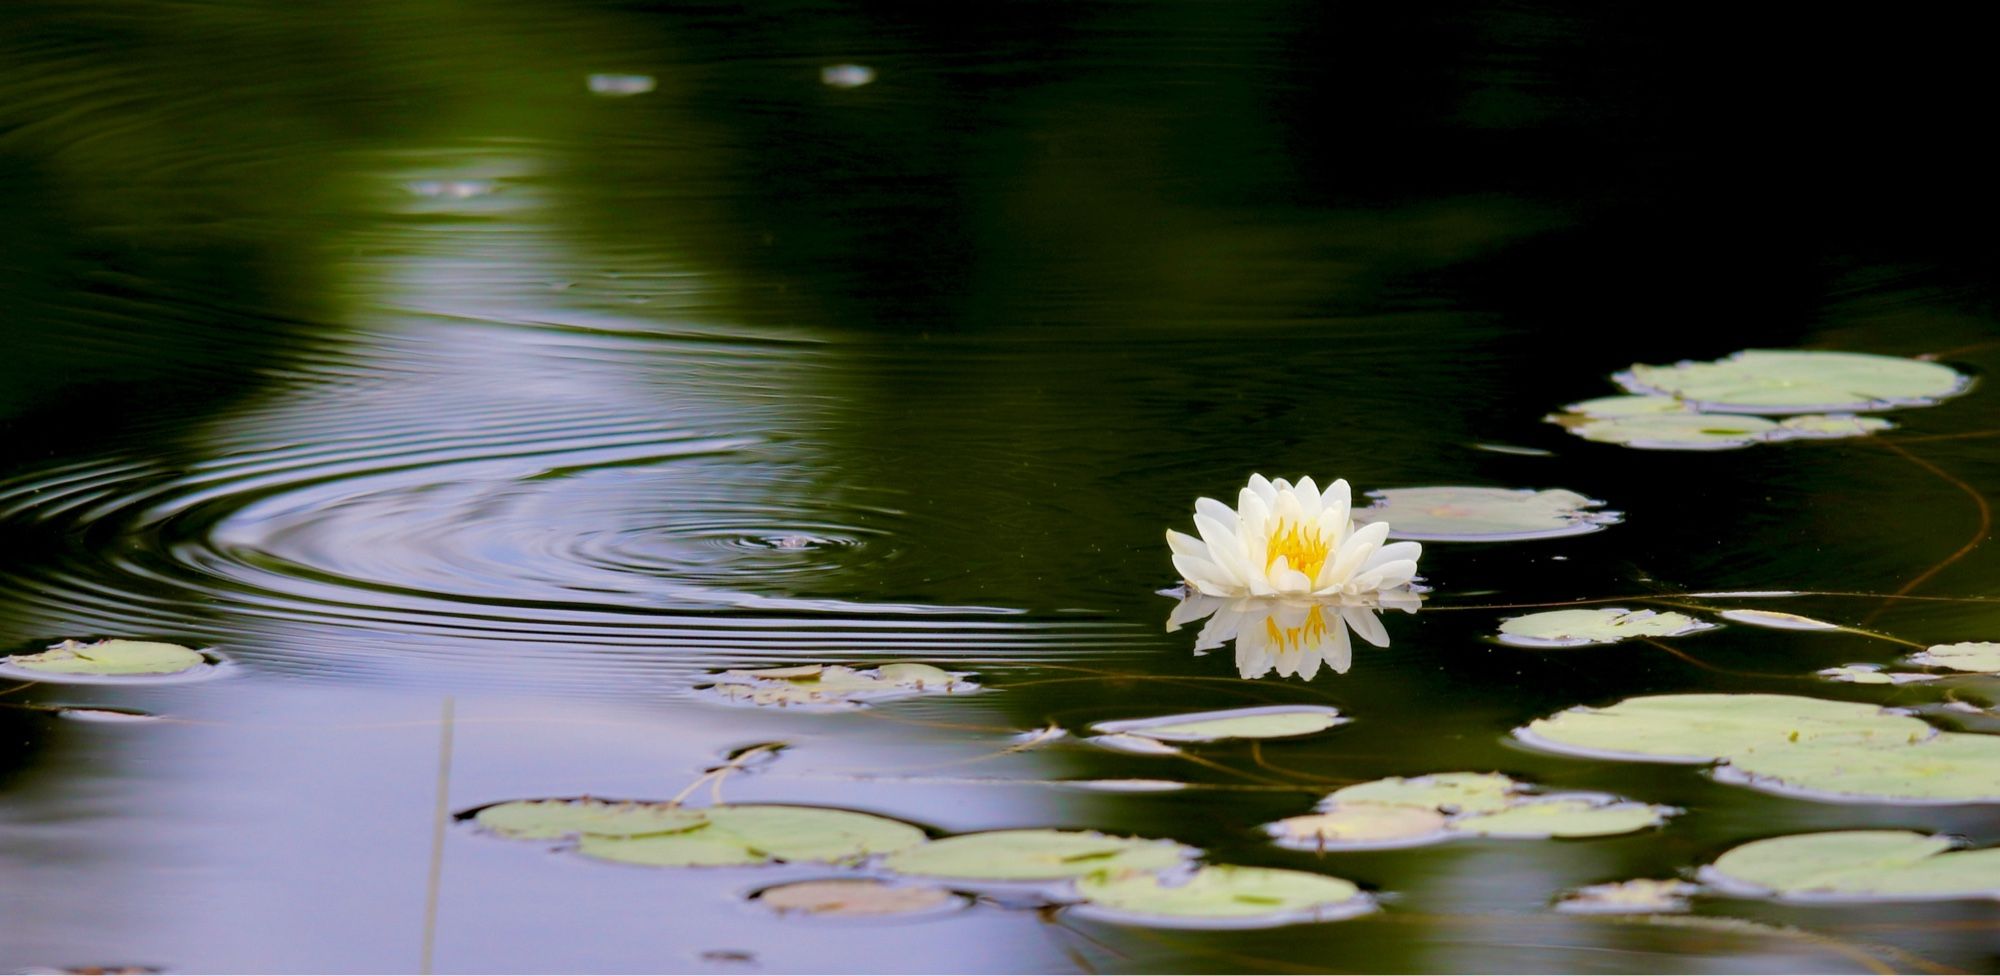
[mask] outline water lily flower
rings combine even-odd
[[[1380,521],[1357,527],[1351,516],[1351,489],[1345,480],[1336,480],[1322,493],[1310,477],[1295,484],[1254,475],[1240,492],[1236,509],[1207,497],[1197,499],[1195,521],[1200,539],[1169,529],[1166,534],[1175,565],[1193,592],[1216,597],[1309,597],[1354,596],[1406,587],[1415,576],[1422,545],[1414,542],[1385,543],[1389,525]]]
[[[1245,679],[1259,678],[1274,671],[1281,677],[1296,676],[1309,681],[1324,666],[1336,673],[1344,673],[1351,667],[1352,649],[1350,630],[1375,647],[1388,647],[1388,632],[1375,614],[1382,609],[1400,609],[1414,614],[1422,598],[1406,588],[1355,596],[1304,600],[1276,598],[1222,598],[1192,594],[1175,607],[1166,624],[1170,632],[1198,620],[1207,620],[1196,641],[1195,651],[1198,655],[1233,641],[1238,672]]]

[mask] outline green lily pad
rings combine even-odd
[[[1891,740],[1874,746],[1848,745],[1832,748],[1763,748],[1731,755],[1729,765],[1717,771],[1718,778],[1728,781],[1740,778],[1758,788],[1825,799],[1866,800],[1912,803],[2000,803],[2000,736],[1946,732],[1915,742]]]
[[[1925,666],[1945,668],[1957,671],[2000,674],[2000,643],[1984,642],[1967,642],[1944,645],[1936,645],[1908,657],[1907,663]]]
[[[1686,413],[1645,413],[1604,417],[1581,414],[1558,414],[1545,418],[1587,440],[1643,449],[1672,450],[1724,450],[1744,447],[1774,439],[1783,433],[1783,428],[1776,422],[1758,416]]]
[[[1588,886],[1573,891],[1557,902],[1555,909],[1560,912],[1580,914],[1649,914],[1682,912],[1689,908],[1688,898],[1700,891],[1699,886],[1680,880],[1635,879],[1628,881]]]
[[[1327,808],[1325,812],[1288,818],[1265,826],[1280,846],[1306,850],[1372,849],[1423,845],[1446,839],[1446,817],[1435,809],[1423,806],[1366,802],[1344,802]]]
[[[1894,424],[1884,418],[1844,414],[1826,415],[1813,414],[1790,417],[1780,422],[1782,435],[1771,439],[1812,438],[1833,439],[1863,436],[1894,428]]]
[[[1857,353],[1789,350],[1747,350],[1715,362],[1683,362],[1670,366],[1636,365],[1612,378],[1632,393],[1674,396],[1704,410],[1737,413],[1786,414],[1881,410],[1899,407],[1928,405],[1966,390],[1970,379],[1943,365],[1910,359]]]
[[[1911,672],[1887,672],[1877,665],[1850,665],[1824,669],[1815,672],[1818,676],[1834,681],[1859,684],[1884,685],[1936,680],[1938,676]]]
[[[1898,900],[2000,897],[2000,849],[1954,851],[1950,839],[1905,831],[1861,830],[1776,837],[1743,845],[1723,854],[1703,875],[1713,883],[1738,892],[1797,899]]]
[[[798,914],[822,917],[868,917],[925,914],[962,906],[966,899],[947,890],[929,886],[890,883],[874,879],[855,878],[806,881],[775,886],[758,892],[755,901],[780,914]]]
[[[1334,707],[1301,705],[1256,707],[1213,711],[1145,719],[1094,723],[1094,728],[1105,733],[1138,735],[1151,740],[1174,742],[1209,742],[1232,738],[1260,739],[1290,737],[1315,733],[1348,721]]]
[[[1575,492],[1559,489],[1544,490],[1446,486],[1379,490],[1368,494],[1376,500],[1370,507],[1353,512],[1356,523],[1389,522],[1391,538],[1425,541],[1516,541],[1570,536],[1594,532],[1622,520],[1622,513],[1585,511],[1605,504]]]
[[[1580,795],[1553,795],[1526,799],[1503,810],[1455,818],[1449,826],[1454,833],[1506,838],[1591,837],[1624,834],[1660,825],[1678,810],[1604,796]]]
[[[1038,881],[1078,877],[1096,872],[1153,871],[1175,866],[1197,853],[1173,841],[1112,836],[1088,831],[1025,829],[967,834],[910,847],[889,855],[882,863],[883,868],[904,875],[991,881]]]
[[[707,822],[703,812],[667,804],[585,798],[514,801],[487,806],[477,812],[474,819],[480,826],[502,835],[522,839],[553,839],[589,834],[611,837],[625,837],[686,831]]]
[[[1164,877],[1154,874],[1093,874],[1077,880],[1077,892],[1085,899],[1084,914],[1101,914],[1112,920],[1154,924],[1210,920],[1242,926],[1248,924],[1276,925],[1352,917],[1373,910],[1373,904],[1353,882],[1303,871],[1221,865],[1201,867],[1185,877]],[[1109,910],[1103,914],[1087,909]]]
[[[731,669],[717,673],[707,690],[729,702],[759,706],[819,708],[855,708],[868,702],[926,694],[954,694],[978,689],[969,674],[947,671],[931,665],[912,662],[892,662],[870,669],[818,664],[761,669]]]
[[[1620,608],[1591,608],[1545,611],[1507,619],[1500,626],[1500,641],[1515,646],[1538,648],[1568,647],[1612,643],[1638,637],[1672,637],[1709,629],[1715,626],[1677,612],[1633,611]]]
[[[1502,774],[1457,772],[1406,778],[1394,777],[1362,783],[1337,790],[1322,803],[1322,810],[1347,804],[1364,803],[1416,806],[1449,814],[1491,812],[1502,810],[1515,800],[1522,785]]]
[[[693,828],[665,834],[631,835],[582,834],[577,849],[580,854],[601,859],[653,866],[708,866],[760,864],[774,862],[842,862],[911,848],[925,843],[925,834],[915,826],[877,816],[839,809],[775,805],[718,805],[697,810],[704,822]]]
[[[18,655],[4,659],[4,664],[15,669],[42,674],[73,676],[156,676],[182,673],[204,666],[207,662],[203,655],[192,649],[170,643],[113,639],[89,644],[73,641],[65,641],[38,653]]]
[[[1926,722],[1867,704],[1768,694],[1688,694],[1633,697],[1606,708],[1576,707],[1530,723],[1515,734],[1531,745],[1589,757],[1706,763],[1761,748],[1773,749],[1795,744],[1859,746],[1911,744],[1938,734]]]
[[[1563,408],[1566,413],[1577,414],[1596,419],[1666,414],[1685,414],[1693,412],[1693,408],[1675,397],[1656,395],[1623,395],[1602,397],[1571,404]]]
[[[1846,629],[1839,625],[1790,613],[1755,609],[1732,609],[1717,614],[1723,619],[1734,622],[1777,629],[1819,631],[1838,631]]]

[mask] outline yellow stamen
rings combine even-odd
[[[1267,573],[1280,557],[1287,559],[1289,565],[1303,574],[1310,580],[1315,578],[1331,551],[1330,543],[1320,532],[1318,527],[1284,522],[1279,522],[1270,535],[1267,544]]]
[[[1319,606],[1311,606],[1308,611],[1306,618],[1298,627],[1280,628],[1274,615],[1266,617],[1267,635],[1271,644],[1282,652],[1297,652],[1309,647],[1317,647],[1326,636],[1327,628]]]

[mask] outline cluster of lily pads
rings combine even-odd
[[[947,671],[929,664],[914,662],[892,662],[869,668],[814,664],[757,669],[730,669],[719,672],[705,690],[729,702],[765,706],[791,706],[825,709],[855,708],[870,702],[928,694],[962,694],[978,689],[967,673]]]
[[[718,805],[695,809],[674,804],[584,798],[500,802],[462,815],[492,834],[515,839],[554,842],[578,856],[654,868],[751,867],[780,864],[816,864],[853,870],[850,876],[765,888],[756,898],[774,911],[840,915],[905,914],[962,905],[981,890],[1033,891],[1084,914],[1137,924],[1259,926],[1347,917],[1373,910],[1373,901],[1351,882],[1311,872],[1198,863],[1198,851],[1169,840],[1121,837],[1088,831],[1034,829],[989,831],[934,839],[914,825],[881,816],[831,808],[777,805]]]
[[[1265,826],[1281,846],[1316,851],[1370,849],[1424,845],[1460,837],[1534,839],[1612,836],[1658,826],[1680,811],[1676,808],[1645,804],[1602,793],[1542,793],[1499,773],[1450,772],[1409,778],[1393,777],[1345,787],[1324,798],[1314,814],[1288,818]]]
[[[1585,439],[1638,448],[1684,450],[1721,450],[1794,439],[1862,437],[1894,426],[1889,420],[1864,414],[1899,408],[1932,405],[1969,387],[1970,379],[1939,363],[1851,352],[1780,350],[1746,350],[1712,363],[1687,361],[1665,366],[1638,364],[1612,378],[1627,394],[1577,402],[1546,418]]]

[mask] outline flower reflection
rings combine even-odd
[[[1390,639],[1376,612],[1394,608],[1414,613],[1422,603],[1419,595],[1405,588],[1355,596],[1314,599],[1262,598],[1258,597],[1222,598],[1191,592],[1170,614],[1166,628],[1171,633],[1192,622],[1207,619],[1194,645],[1197,655],[1234,641],[1236,662],[1242,678],[1258,678],[1274,672],[1281,677],[1313,678],[1323,665],[1335,673],[1346,673],[1352,661],[1350,630],[1372,646],[1387,647]]]

